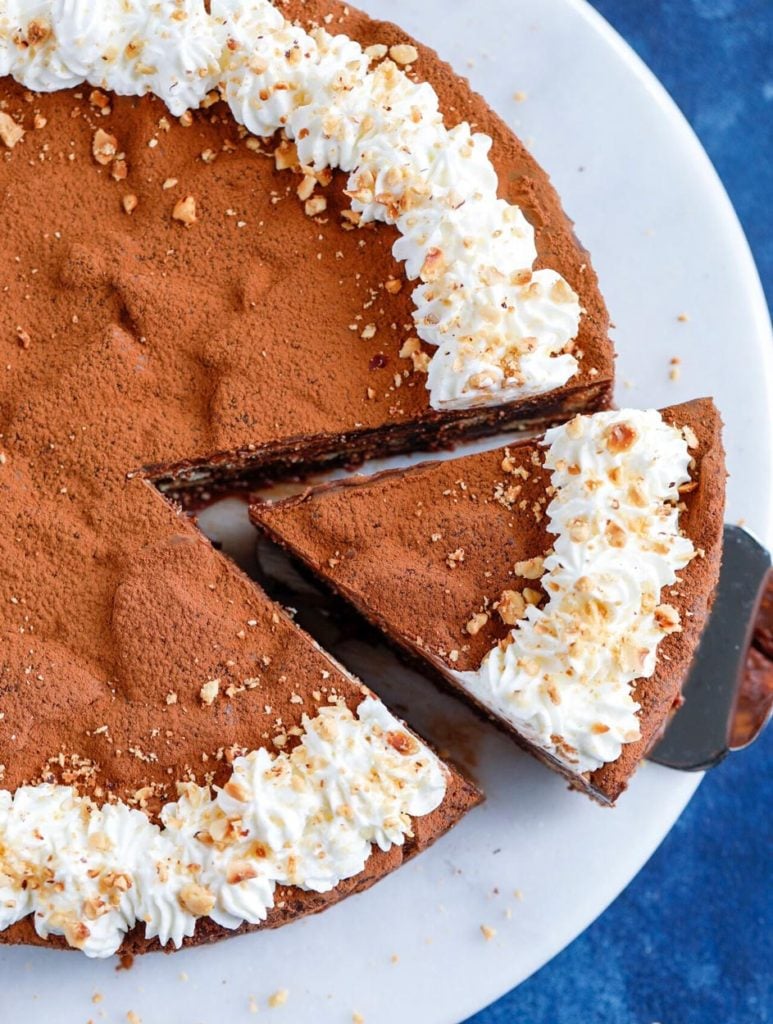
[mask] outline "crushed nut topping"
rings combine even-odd
[[[197,222],[197,206],[195,198],[191,194],[177,201],[174,207],[172,215],[173,218],[188,227]]]
[[[23,138],[25,134],[23,127],[16,122],[11,116],[0,109],[0,139],[8,149],[13,149]]]

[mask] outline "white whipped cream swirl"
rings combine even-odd
[[[667,424],[657,411],[620,410],[579,417],[546,433],[546,465],[556,494],[547,509],[555,547],[545,560],[541,585],[549,597],[543,607],[530,605],[504,641],[488,653],[478,671],[456,673],[462,684],[491,711],[505,719],[527,738],[577,773],[590,772],[618,758],[624,744],[640,738],[639,707],[633,696],[633,681],[653,675],[659,643],[666,634],[681,630],[677,609],[660,603],[661,591],[677,582],[677,574],[696,554],[691,540],[680,534],[678,516],[679,486],[690,481],[688,441],[695,442],[692,433]]]
[[[45,784],[0,792],[0,931],[31,913],[39,936],[64,935],[68,943],[93,958],[112,955],[135,923],[144,924],[146,936],[178,947],[205,915],[228,929],[262,922],[273,904],[277,884],[323,893],[362,871],[374,845],[385,851],[412,835],[411,818],[428,814],[442,803],[448,774],[437,757],[402,726],[378,699],[366,698],[355,715],[343,707],[324,707],[315,718],[303,717],[304,736],[291,752],[272,755],[263,748],[235,760],[229,782],[215,792],[191,783],[179,784],[179,800],[164,806],[159,828],[142,812],[120,802],[98,806],[71,787]]]
[[[175,115],[198,105],[208,92],[218,87],[237,121],[261,137],[282,130],[296,143],[300,165],[315,172],[333,166],[349,173],[348,192],[362,223],[377,220],[396,225],[402,237],[393,245],[395,258],[405,261],[407,277],[421,281],[414,291],[416,332],[437,350],[430,361],[427,384],[433,408],[458,409],[506,402],[559,388],[578,372],[578,361],[571,351],[581,314],[577,295],[558,273],[547,268],[532,272],[537,255],[533,228],[517,208],[497,198],[497,177],[488,155],[492,140],[463,123],[449,130],[444,126],[437,95],[428,83],[416,83],[389,59],[375,65],[355,40],[317,28],[310,32],[288,21],[268,0],[212,0],[209,15],[202,0],[7,0],[0,18],[0,75],[10,74],[30,89],[48,91],[87,83],[127,95],[156,94]]]

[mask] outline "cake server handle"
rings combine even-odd
[[[663,736],[647,755],[649,759],[666,766],[687,771],[705,770],[719,763],[728,752],[748,745],[758,736],[769,719],[773,705],[773,688],[745,673],[746,661],[757,615],[771,568],[771,554],[748,532],[739,526],[725,524],[723,558],[715,602],[683,687],[684,705],[672,718]]]

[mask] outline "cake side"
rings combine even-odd
[[[325,487],[298,498],[252,508],[255,522],[406,649],[426,661],[457,688],[465,689],[464,675],[477,670],[491,648],[506,641],[512,624],[528,602],[544,602],[541,563],[553,542],[544,513],[550,499],[550,477],[542,465],[539,443],[526,441],[509,448]],[[637,682],[633,696],[640,705],[641,739],[624,744],[620,757],[594,772],[571,775],[576,784],[589,788],[604,802],[614,802],[673,706],[716,586],[721,548],[724,467],[719,417],[710,401],[704,400],[664,411],[666,421],[689,425],[696,435],[694,487],[683,494],[680,526],[702,553],[679,572],[679,582],[665,589],[661,599],[678,610],[682,631],[662,638],[653,677]]]

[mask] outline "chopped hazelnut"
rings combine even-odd
[[[620,454],[629,451],[635,443],[638,437],[637,431],[628,423],[623,422],[614,424],[607,429],[604,434],[607,449],[614,454]]]
[[[220,679],[213,679],[208,681],[201,687],[200,694],[201,701],[208,706],[212,705],[218,695],[220,686]]]
[[[101,110],[109,107],[110,101],[107,95],[100,90],[94,89],[89,96],[89,101],[91,105],[96,107]]]
[[[394,62],[400,65],[409,65],[415,63],[418,59],[419,54],[417,48],[410,44],[396,44],[389,47],[389,55]]]
[[[121,202],[125,213],[130,214],[138,207],[138,198],[134,193],[130,193],[123,196]]]
[[[100,128],[95,132],[92,144],[92,151],[94,158],[100,165],[107,166],[115,159],[118,151],[117,141],[115,136],[109,134]]]
[[[524,616],[526,609],[526,603],[520,592],[513,590],[504,590],[497,604],[496,608],[500,617],[505,624],[509,625],[513,625]]]
[[[419,746],[416,740],[406,732],[398,731],[391,731],[386,734],[386,740],[389,745],[400,754],[407,755],[414,754],[419,750]]]
[[[284,1005],[287,1001],[289,993],[287,989],[280,989],[271,995],[268,1000],[269,1007],[276,1008]]]
[[[535,556],[535,557],[515,563],[514,568],[515,573],[520,577],[531,580],[539,579],[543,575],[544,569],[544,560],[543,556]]]
[[[317,181],[313,174],[305,174],[296,190],[299,200],[306,201],[311,197],[317,184]]]
[[[664,603],[656,607],[654,613],[655,619],[658,626],[664,633],[668,634],[681,631],[680,619],[678,611],[673,606]]]
[[[23,128],[7,113],[0,111],[0,139],[8,149],[13,149],[18,142],[22,139],[25,133]]]
[[[426,282],[431,282],[437,280],[445,270],[446,264],[442,251],[436,247],[432,247],[428,251],[420,272],[421,279]]]
[[[289,169],[297,166],[298,162],[297,150],[295,144],[283,139],[279,144],[274,151],[275,166],[277,170]]]
[[[176,220],[181,222],[187,227],[197,222],[196,201],[193,196],[188,195],[177,202],[173,210],[172,217]]]
[[[481,613],[475,613],[465,625],[465,630],[469,635],[474,636],[478,634],[488,621],[489,617],[487,613],[479,612]]]
[[[231,862],[227,868],[226,879],[229,884],[238,884],[256,877],[258,873],[256,868],[249,861],[237,859]]]
[[[327,199],[321,195],[311,196],[305,203],[304,208],[306,215],[311,217],[316,216],[324,212],[327,207]]]
[[[564,304],[576,301],[576,296],[570,287],[563,278],[559,278],[554,283],[550,292],[550,296],[552,300],[560,304]]]
[[[618,524],[610,520],[607,524],[605,531],[606,537],[611,547],[620,548],[625,547],[627,540],[627,536],[625,530]]]
[[[374,44],[364,49],[365,55],[372,61],[383,59],[388,54],[388,47],[383,44]]]
[[[196,917],[204,916],[212,910],[215,904],[215,897],[209,889],[197,883],[190,883],[180,890],[178,897],[181,907]]]
[[[458,548],[449,554],[446,559],[446,563],[451,570],[456,567],[458,563],[463,563],[465,559],[465,553],[463,548]]]

